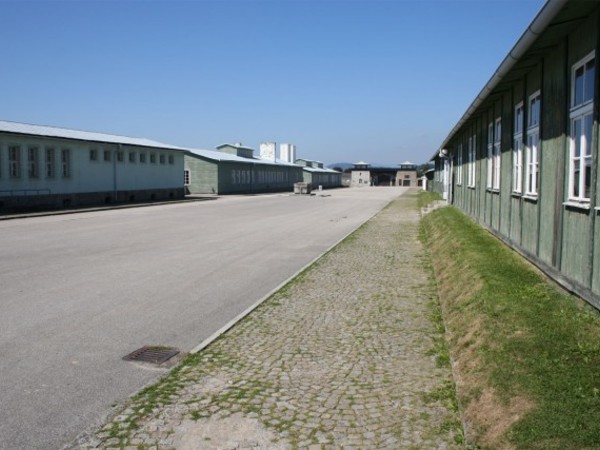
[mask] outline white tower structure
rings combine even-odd
[[[290,163],[294,163],[296,159],[296,146],[293,144],[282,143],[281,145],[280,143],[280,159],[286,162]]]
[[[276,157],[276,143],[274,142],[264,142],[260,144],[260,158],[266,159],[270,160],[275,161]]]

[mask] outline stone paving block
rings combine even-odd
[[[242,417],[253,437],[243,444],[249,448],[287,449],[291,448],[336,449],[461,448],[454,441],[454,433],[441,428],[440,424],[457,419],[456,413],[437,403],[427,403],[423,396],[453,378],[449,367],[439,368],[431,355],[436,329],[428,317],[436,298],[435,285],[426,266],[427,258],[418,238],[419,213],[412,198],[400,197],[296,280],[255,310],[220,339],[209,346],[179,373],[179,390],[168,393],[165,405],[131,404],[115,418],[115,423],[128,424],[134,411],[143,406],[147,412],[137,420],[139,431],[122,430],[148,444],[167,448],[179,439],[178,424],[195,417],[199,426],[206,422],[226,433],[232,411]],[[123,445],[126,441],[106,439],[109,427],[96,435],[104,448]],[[223,448],[219,443],[211,440],[211,448]]]

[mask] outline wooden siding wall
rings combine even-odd
[[[453,135],[447,146],[453,162],[453,204],[469,215],[507,243],[526,256],[565,286],[600,308],[600,195],[598,128],[600,83],[600,57],[599,32],[600,15],[597,7],[595,12],[557,44],[534,57],[530,55],[531,67],[527,73],[512,80],[509,86],[505,83],[500,91],[491,93],[467,123]],[[567,206],[569,186],[569,170],[571,71],[573,66],[596,49],[595,62],[596,69],[592,161],[592,191],[590,208]],[[538,196],[525,196],[526,144],[529,98],[538,91],[541,95],[540,141],[538,153],[539,169]],[[498,117],[502,118],[500,190],[487,189],[487,142],[488,124]],[[514,109],[519,102],[523,102],[524,119],[523,134],[523,193],[513,193],[513,163]],[[468,161],[469,138],[475,135],[477,152],[475,187],[469,187]],[[443,164],[436,160],[436,180],[440,180]],[[457,164],[459,147],[462,149],[462,167]],[[434,189],[441,193],[443,185],[434,182]],[[462,183],[457,184],[457,171],[461,171]]]

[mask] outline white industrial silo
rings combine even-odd
[[[276,143],[274,142],[264,142],[260,144],[260,158],[275,161],[276,153]]]
[[[280,159],[286,162],[292,163],[295,162],[296,158],[296,146],[293,144],[282,143],[280,146]]]

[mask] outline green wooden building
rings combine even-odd
[[[295,163],[302,167],[303,175],[303,182],[311,184],[314,190],[320,186],[323,188],[336,188],[342,186],[342,173],[332,169],[325,168],[323,162],[304,159],[296,159]]]
[[[445,140],[432,159],[436,165],[433,187],[455,206],[461,209],[566,287],[600,308],[600,180],[598,169],[599,74],[596,68],[596,52],[600,46],[600,3],[591,1],[549,0],[538,14]]]
[[[217,147],[218,151],[204,150],[187,150],[184,155],[184,182],[186,193],[191,194],[243,194],[269,192],[292,191],[295,182],[303,181],[302,168],[294,164],[260,159],[253,156],[253,149],[237,144],[224,144]]]

